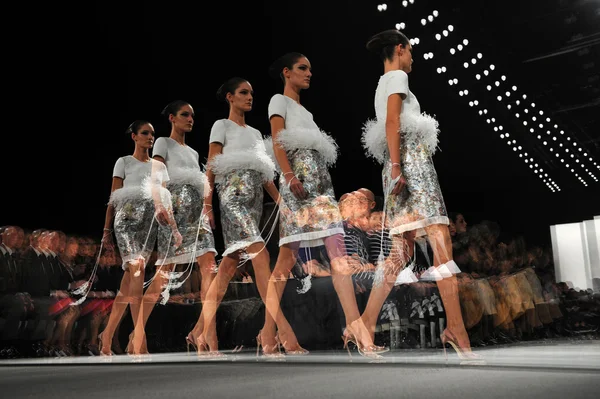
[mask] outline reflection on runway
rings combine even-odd
[[[477,348],[477,353],[484,357],[484,361],[472,362],[462,362],[453,351],[449,349],[447,360],[441,350],[402,350],[389,352],[383,355],[383,360],[374,360],[360,356],[355,350],[350,357],[346,351],[314,351],[308,356],[287,356],[280,358],[257,357],[255,348],[237,348],[233,350],[223,351],[225,356],[213,357],[209,355],[198,355],[194,352],[180,352],[133,356],[127,355],[76,357],[20,359],[1,361],[0,366],[67,365],[98,365],[113,364],[117,365],[138,364],[199,363],[274,363],[272,362],[295,364],[363,364],[374,363],[439,367],[440,366],[467,366],[511,367],[545,369],[600,370],[600,341],[595,340],[587,342],[578,341],[574,342],[565,341],[557,344],[523,344]]]
[[[109,358],[93,357],[78,357],[54,359],[22,359],[1,362],[0,375],[3,397],[26,398],[94,399],[119,398],[245,398],[397,398],[401,397],[420,398],[466,399],[470,398],[501,399],[526,397],[550,399],[581,398],[597,398],[599,390],[600,346],[596,340],[585,343],[536,346],[526,345],[489,349],[478,351],[486,357],[487,366],[459,366],[456,355],[449,356],[449,367],[444,366],[445,360],[441,351],[397,351],[386,354],[382,364],[367,364],[367,359],[340,352],[316,353],[301,357],[286,357],[284,362],[271,362],[255,357],[256,352],[250,348],[234,353],[228,352],[226,358],[218,361],[180,353],[152,355],[146,358],[134,358],[123,355]]]

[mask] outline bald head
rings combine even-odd
[[[375,197],[372,191],[366,188],[361,188],[355,191],[362,193],[369,201],[375,201]]]

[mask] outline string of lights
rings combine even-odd
[[[465,37],[449,49],[450,55],[465,69],[474,69],[475,84],[482,85],[489,96],[481,99],[488,104],[491,98],[504,105],[532,136],[539,141],[543,151],[547,151],[575,177],[583,186],[588,187],[591,181],[598,183],[598,179],[592,168],[600,169],[600,165],[563,129],[533,102],[526,101],[528,97],[526,93],[520,93],[516,85],[510,85],[505,74],[501,76],[494,64],[483,67],[483,55],[480,51],[469,55],[470,43]],[[540,167],[540,163],[525,151],[510,132],[506,131],[503,126],[496,122],[496,117],[476,99],[472,98],[468,89],[460,88],[458,77],[448,77],[448,84],[456,89],[460,97],[467,98],[469,106],[475,109],[493,129],[532,170],[552,192],[561,191],[560,187],[544,168]],[[438,42],[450,40],[455,30],[453,25],[449,25],[432,36]],[[422,27],[432,23],[440,14],[436,9],[420,21]],[[452,67],[443,65],[437,67],[437,74],[447,74]],[[435,54],[431,51],[423,52],[423,57],[426,61],[433,60]],[[401,30],[406,29],[408,22],[404,21],[395,24],[396,29]],[[411,45],[415,46],[421,44],[421,38],[410,38]],[[388,7],[385,3],[377,6],[379,12],[387,11]],[[405,8],[416,1],[405,1],[401,4]],[[469,87],[473,88],[473,84],[461,82],[462,87]]]

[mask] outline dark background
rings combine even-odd
[[[405,8],[399,0],[389,1],[385,12],[377,11],[378,1],[234,1],[202,2],[183,1],[158,3],[96,2],[88,10],[75,5],[26,5],[13,16],[19,22],[7,42],[5,65],[13,70],[5,76],[7,86],[16,86],[18,94],[5,109],[5,117],[17,125],[6,132],[3,206],[0,225],[16,224],[29,229],[46,228],[100,238],[110,191],[112,169],[117,157],[133,153],[133,142],[123,132],[134,119],[151,119],[160,137],[170,133],[159,112],[171,101],[181,98],[191,103],[197,115],[195,127],[185,140],[206,158],[210,128],[216,119],[228,117],[228,107],[215,99],[215,91],[229,76],[242,76],[252,82],[256,103],[246,122],[268,135],[267,105],[272,95],[282,91],[280,82],[269,79],[266,69],[275,58],[290,50],[304,53],[313,65],[312,87],[301,95],[301,102],[312,112],[318,125],[335,138],[342,152],[331,172],[337,196],[364,186],[381,195],[380,166],[366,158],[360,144],[362,123],[374,116],[373,96],[382,68],[379,58],[364,49],[369,36],[404,21],[407,36],[421,40],[414,48],[414,62],[409,84],[425,112],[436,116],[441,127],[439,149],[434,159],[448,211],[462,212],[470,225],[486,219],[498,222],[505,236],[524,235],[529,244],[550,245],[549,225],[586,220],[600,214],[599,185],[585,170],[600,178],[600,136],[598,60],[600,2],[595,0],[467,1],[416,1]],[[523,94],[559,126],[539,140],[522,123],[524,112],[516,108],[509,109],[495,98],[514,85],[519,88],[510,98]],[[553,193],[518,153],[526,151],[561,189]],[[492,128],[501,124],[523,150],[515,152]],[[554,154],[566,155],[563,148],[572,148],[583,167],[568,158],[569,169]],[[448,50],[466,38],[470,45],[453,57]],[[473,77],[493,63],[497,68],[479,82]],[[452,24],[455,29],[440,42],[433,36]],[[485,89],[502,75],[508,77],[499,89]],[[423,27],[419,21],[438,9],[439,16]],[[475,66],[462,66],[479,52],[484,56]],[[424,60],[423,53],[434,52],[434,60]],[[570,171],[571,167],[585,180],[587,187]],[[479,100],[479,107],[469,107],[468,100]],[[469,89],[468,97],[460,97],[457,91]],[[447,68],[445,75],[435,72],[440,65]],[[457,87],[447,84],[452,77],[459,80]],[[555,152],[541,142],[548,139]],[[496,125],[485,123],[494,116]],[[477,112],[487,108],[485,117]]]

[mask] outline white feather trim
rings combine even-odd
[[[368,119],[364,124],[362,128],[362,134],[361,138],[362,144],[367,153],[367,155],[373,158],[377,161],[382,164],[385,162],[385,155],[387,148],[387,139],[385,133],[385,127],[384,123],[378,123],[377,119]]]
[[[412,146],[422,143],[428,148],[432,156],[438,147],[439,124],[436,119],[425,113],[406,113],[401,115],[400,120],[400,127],[403,137],[407,144]],[[361,141],[368,155],[383,164],[386,159],[386,154],[388,149],[385,128],[385,121],[380,121],[373,119],[369,119],[363,124]]]
[[[132,200],[136,200],[144,198],[141,187],[137,186],[133,187],[124,187],[113,191],[110,196],[108,203],[116,208],[120,208],[125,202]]]
[[[182,168],[173,171],[169,171],[169,175],[170,179],[167,184],[169,187],[183,185],[187,184],[192,185],[196,187],[200,190],[202,195],[208,192],[208,180],[205,174],[201,170],[193,168]]]
[[[289,151],[300,149],[310,149],[318,151],[323,157],[328,166],[335,164],[338,153],[338,147],[334,139],[326,133],[318,129],[295,128],[291,130],[285,129],[280,131],[277,137],[277,142],[284,150]]]
[[[274,153],[272,138],[273,137],[269,137],[265,139],[264,140],[264,144],[266,152],[266,154],[271,160],[274,164],[275,166],[275,170],[277,173],[281,173],[281,170],[278,163]]]
[[[172,197],[170,191],[161,185],[154,184],[154,185],[149,184],[147,180],[146,182],[142,183],[144,188],[143,191],[148,198],[154,198],[152,191],[157,189],[159,194],[161,204],[168,210],[172,210]]]
[[[272,181],[274,177],[275,164],[263,149],[262,144],[250,150],[240,151],[236,151],[217,155],[208,163],[207,167],[212,170],[215,175],[222,175],[236,170],[251,169],[261,173],[265,182]]]
[[[163,206],[167,209],[172,209],[172,198],[169,190],[157,184],[152,184],[150,178],[146,178],[142,182],[140,186],[128,187],[123,187],[112,192],[108,203],[118,209],[127,201],[144,199],[146,200],[150,200],[154,199],[153,193],[153,189],[159,189],[160,200]]]

